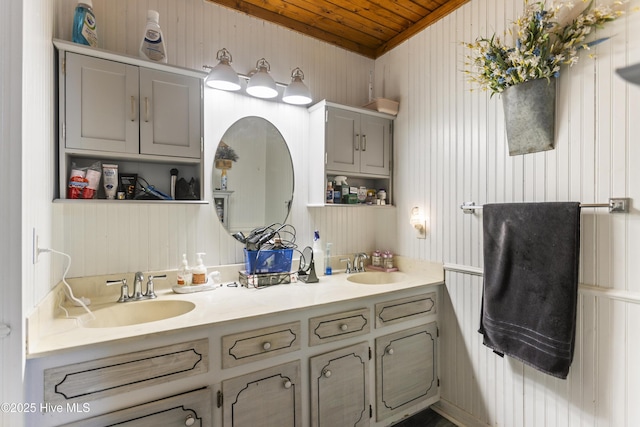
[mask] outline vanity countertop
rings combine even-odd
[[[50,294],[41,302],[28,319],[28,335],[27,358],[37,358],[77,349],[91,345],[128,339],[151,334],[172,332],[190,328],[205,327],[227,322],[371,297],[378,295],[389,294],[408,289],[436,285],[444,283],[444,272],[442,264],[397,257],[397,266],[406,276],[405,280],[392,284],[363,285],[347,281],[349,275],[342,272],[329,276],[320,276],[320,282],[312,284],[298,282],[261,288],[231,287],[226,285],[237,280],[238,266],[227,266],[209,269],[221,271],[222,284],[211,291],[183,294],[174,293],[168,284],[172,282],[171,271],[163,288],[160,281],[156,282],[157,301],[176,300],[189,301],[195,304],[195,308],[186,314],[167,319],[127,326],[99,328],[88,328],[78,325],[79,321],[62,317],[62,310],[56,306],[63,284],[58,284]],[[117,296],[113,291],[119,291],[119,286],[104,287],[105,279],[115,279],[114,275],[79,279],[67,279],[79,295],[89,295],[92,301],[90,309],[95,310],[114,305]],[[83,309],[73,307],[73,312],[77,313]],[[85,294],[81,293],[82,289],[89,289]],[[77,284],[82,282],[85,287],[81,288]]]

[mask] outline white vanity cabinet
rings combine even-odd
[[[381,427],[390,425],[427,407],[439,400],[437,308],[442,284],[431,279],[428,286],[416,284],[409,288],[283,311],[273,298],[285,300],[288,293],[312,291],[313,286],[301,283],[268,288],[257,291],[266,304],[274,305],[272,312],[156,333],[86,346],[52,355],[33,356],[27,360],[27,399],[62,410],[44,410],[28,415],[27,424],[48,427],[63,425],[132,425],[192,425],[234,427],[335,427]],[[243,307],[258,295],[245,288],[221,287],[215,295],[234,309],[236,303]],[[319,287],[334,287],[332,292],[339,292],[341,285],[328,280]],[[86,408],[90,410],[79,413],[70,410]]]
[[[369,189],[385,189],[387,193],[387,203],[391,203],[393,166],[393,116],[362,108],[346,106],[325,101],[321,101],[309,108],[309,196],[308,205],[313,206],[325,206],[327,183],[337,176],[347,176],[349,186],[363,186]]]
[[[151,62],[62,41],[54,41],[59,53],[59,103],[60,197],[64,199],[72,162],[85,167],[96,160],[118,164],[120,173],[137,173],[161,191],[169,195],[170,169],[177,168],[180,176],[188,180],[193,177],[201,181],[202,174],[203,110],[203,73]]]

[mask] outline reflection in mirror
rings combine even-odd
[[[246,234],[255,228],[277,223],[285,222],[292,204],[294,184],[293,164],[286,142],[276,127],[265,119],[253,116],[243,118],[234,123],[224,134],[217,148],[213,166],[213,189],[214,205],[219,219],[224,227],[232,234],[240,231]]]

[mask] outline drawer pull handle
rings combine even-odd
[[[354,145],[355,152],[360,150],[360,134],[355,134]]]
[[[331,370],[325,369],[324,371],[323,369],[322,375],[326,378],[327,378],[331,377],[332,373]]]
[[[292,384],[291,381],[287,380],[285,380],[283,384],[284,388],[287,389],[291,388]]]
[[[362,148],[361,146],[361,151],[366,151],[366,135],[362,135],[361,142]]]
[[[195,421],[193,415],[188,415],[185,421],[185,426],[190,426],[194,425]]]
[[[343,331],[347,331],[348,329],[348,325],[346,324],[341,324],[340,326],[340,330]]]
[[[269,342],[265,342],[262,347],[266,351],[270,350],[271,346],[271,343]]]
[[[393,355],[394,353],[394,352],[393,348],[388,348],[390,349],[387,349],[386,353],[389,355]]]

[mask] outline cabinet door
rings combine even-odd
[[[223,404],[223,427],[298,427],[302,426],[300,367],[300,360],[281,365],[227,380],[222,382]]]
[[[211,406],[212,398],[210,389],[206,388],[139,405],[66,425],[64,427],[99,427],[109,425],[114,425],[130,427],[187,426],[202,427],[211,425]],[[73,408],[90,410],[89,404],[79,404]]]
[[[66,57],[65,100],[66,120],[66,147],[91,150],[132,153],[138,153],[139,130],[138,117],[138,67],[112,61],[94,58],[67,52]]]
[[[310,359],[311,371],[310,375],[311,395],[311,427],[356,426],[360,427],[369,426],[369,387],[368,383],[369,371],[369,347],[367,343],[361,343],[346,348],[315,356]]]
[[[173,74],[155,70],[140,68],[140,153],[181,157],[200,158],[201,148],[201,81],[197,78]]]
[[[328,108],[328,117],[326,137],[326,151],[327,159],[326,170],[350,173],[358,173],[360,170],[360,114],[351,111],[333,108]]]
[[[374,117],[363,114],[361,117],[360,170],[361,173],[390,176],[391,152],[391,146],[390,142],[391,136],[391,120],[379,117]]]
[[[437,346],[437,327],[435,322],[426,325],[409,329],[381,337],[376,339],[376,410],[377,420],[381,420],[399,412],[410,406],[438,396],[438,386],[436,356]]]

